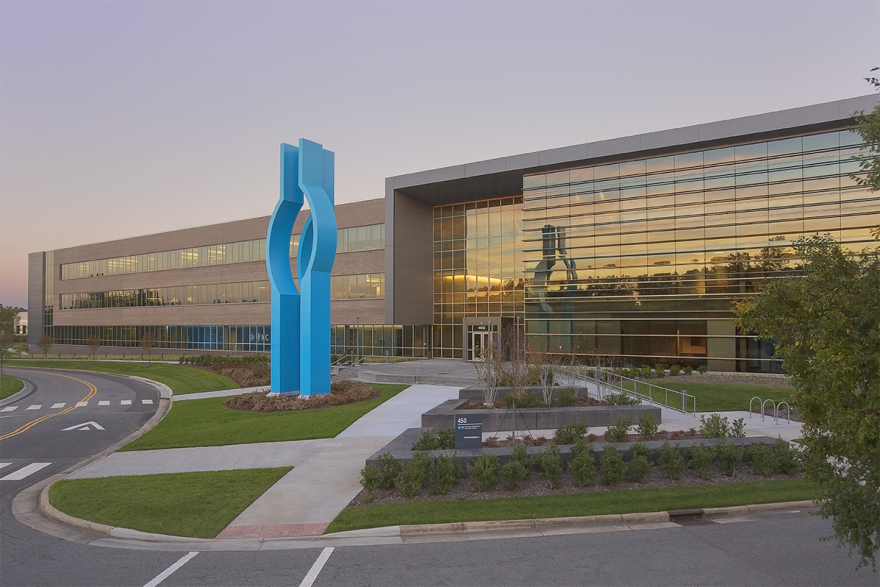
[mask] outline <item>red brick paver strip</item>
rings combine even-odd
[[[288,524],[266,525],[250,525],[228,526],[216,537],[220,539],[241,538],[275,538],[288,537],[321,535],[330,523],[311,523],[309,524]]]

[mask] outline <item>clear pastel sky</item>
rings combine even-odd
[[[880,1],[646,2],[254,2],[169,1],[61,2],[0,0],[0,304],[27,306],[27,253],[271,214],[279,193],[279,144],[307,137],[336,152],[336,200],[341,203],[383,197],[385,177],[479,160],[837,100],[872,93],[864,78],[880,60]]]

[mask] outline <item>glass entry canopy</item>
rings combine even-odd
[[[526,176],[523,180],[523,237],[525,273],[525,320],[529,346],[560,355],[598,354],[615,357],[623,364],[707,365],[711,371],[779,371],[769,344],[760,345],[735,331],[730,307],[736,300],[757,294],[767,279],[797,275],[801,267],[791,243],[802,235],[829,233],[854,252],[872,244],[871,227],[880,224],[880,195],[858,185],[850,174],[860,172],[853,155],[860,152],[861,137],[850,131],[843,130]]]

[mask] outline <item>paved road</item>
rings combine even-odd
[[[0,494],[5,494],[58,472],[77,462],[99,453],[124,438],[144,424],[158,408],[159,396],[155,387],[133,379],[72,371],[44,371],[28,369],[7,369],[10,373],[29,383],[30,393],[0,408]]]

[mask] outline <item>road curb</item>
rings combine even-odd
[[[85,370],[63,369],[67,371],[81,371],[134,379],[152,386],[158,390],[160,397],[158,407],[154,415],[138,429],[131,434],[100,453],[92,456],[37,484],[18,493],[12,503],[12,512],[18,521],[38,531],[45,531],[33,517],[26,514],[35,510],[50,520],[67,526],[108,535],[113,528],[109,526],[71,516],[55,508],[50,504],[48,495],[50,487],[56,482],[112,454],[122,447],[145,433],[155,426],[170,410],[173,394],[169,387],[159,382],[139,377],[120,374],[109,374]],[[25,369],[34,367],[22,367]]]
[[[0,407],[2,407],[26,397],[34,390],[28,381],[21,380],[24,385],[22,389],[10,396],[1,400],[0,401]],[[11,369],[15,369],[18,367],[11,367]],[[8,366],[6,369],[10,369]]]

